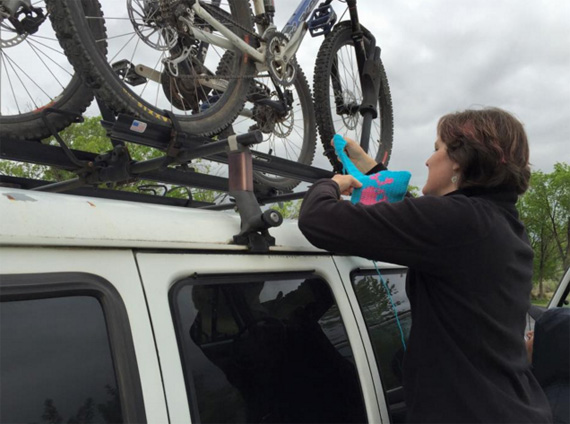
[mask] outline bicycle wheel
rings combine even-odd
[[[40,112],[48,107],[79,114],[83,113],[94,97],[92,91],[82,84],[81,79],[76,75],[61,48],[48,18],[45,1],[36,1],[27,13],[22,8],[12,13],[0,3],[0,138],[11,138],[37,140],[50,136],[51,132],[45,125]],[[60,131],[75,121],[70,115],[51,113],[46,116],[56,131]]]
[[[316,62],[314,76],[314,92],[316,119],[325,152],[335,170],[340,171],[342,167],[330,144],[333,136],[337,133],[360,142],[360,126],[362,119],[358,109],[362,101],[362,93],[350,22],[343,22],[336,25],[320,47]],[[377,162],[387,165],[390,158],[393,141],[393,115],[391,97],[386,74],[381,63],[381,81],[378,97],[378,117],[372,121],[371,134],[368,152]]]
[[[68,56],[76,70],[103,101],[116,112],[128,113],[147,120],[164,123],[170,121],[163,112],[168,109],[177,117],[183,129],[193,134],[210,135],[218,133],[232,122],[243,106],[255,68],[254,62],[241,52],[236,53],[229,75],[215,76],[215,70],[227,49],[200,42],[186,32],[187,27],[197,28],[216,36],[218,32],[195,15],[180,0],[127,0],[126,4],[115,0],[100,0],[102,14],[89,14],[82,1],[68,0],[52,0],[63,18],[54,25]],[[213,0],[200,2],[203,8],[222,21],[240,38],[256,42],[252,35],[252,18],[248,2],[244,0]],[[86,29],[86,22],[104,20],[107,34],[101,39],[94,38]]]

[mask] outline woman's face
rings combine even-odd
[[[438,138],[435,143],[435,152],[430,156],[426,162],[426,166],[428,167],[428,176],[427,181],[422,190],[424,195],[436,195],[441,196],[451,192],[457,189],[457,183],[452,182],[452,178],[454,175],[459,177],[459,168],[458,164],[450,159],[447,152],[447,146]]]

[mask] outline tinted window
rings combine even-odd
[[[402,376],[402,361],[404,352],[401,334],[388,294],[375,270],[370,272],[362,272],[353,274],[352,281],[372,342],[376,359],[382,376],[382,381],[386,391],[401,386]],[[409,303],[405,291],[405,278],[406,274],[404,270],[394,270],[390,271],[383,271],[382,275],[388,287],[392,298],[398,312],[398,316],[406,342],[408,337],[411,325],[411,316]]]
[[[172,304],[182,354],[190,405],[194,421],[206,423],[235,422],[269,422],[304,423],[362,422],[366,420],[361,392],[351,348],[337,307],[331,291],[325,282],[317,278],[251,278],[247,280],[228,277],[227,279],[182,281],[173,291]]]
[[[0,390],[1,394],[0,409],[0,421],[14,423],[28,422],[101,423],[122,422],[121,410],[103,310],[97,298],[86,296],[66,297],[2,302],[0,309]]]

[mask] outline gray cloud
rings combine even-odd
[[[531,161],[534,168],[549,172],[556,161],[568,161],[570,114],[570,38],[570,3],[554,1],[513,1],[509,0],[468,2],[452,1],[414,1],[400,2],[394,0],[378,2],[360,1],[359,8],[368,12],[361,14],[363,22],[373,31],[382,47],[384,64],[388,73],[393,96],[396,132],[392,167],[411,169],[414,175],[413,184],[421,186],[427,174],[423,165],[431,150],[437,120],[442,114],[471,107],[498,106],[511,111],[525,124],[531,145]]]
[[[529,136],[532,168],[550,172],[555,162],[570,161],[568,152],[570,124],[570,2],[554,0],[479,0],[470,2],[454,0],[360,0],[358,4],[361,20],[375,35],[380,46],[392,93],[395,118],[395,141],[390,167],[394,169],[408,169],[413,173],[412,184],[422,187],[427,175],[425,161],[432,151],[436,124],[440,116],[447,113],[472,107],[493,106],[505,108],[517,116],[524,124]],[[322,39],[307,36],[296,56],[310,82],[313,77],[314,61]],[[281,26],[298,5],[298,0],[278,0],[277,24]],[[330,168],[319,146],[314,166]],[[344,11],[345,3],[332,2],[339,16]]]

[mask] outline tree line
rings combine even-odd
[[[566,163],[556,163],[552,173],[545,173],[541,171],[533,171],[529,190],[520,198],[517,205],[521,220],[525,224],[531,245],[534,251],[534,283],[538,289],[539,297],[545,297],[545,282],[551,280],[557,281],[570,264],[570,165]],[[83,123],[75,124],[61,132],[61,137],[68,142],[70,148],[97,153],[105,152],[111,150],[112,146],[100,122],[101,117],[87,117]],[[228,194],[186,187],[173,187],[142,180],[112,185],[114,189],[157,194],[171,197],[186,198],[190,197],[195,200],[209,202],[218,201]],[[75,177],[74,173],[39,165],[7,161],[1,161],[0,166],[0,173],[4,175],[53,181],[61,181]],[[147,160],[163,155],[161,151],[141,145],[131,144],[128,149],[133,160]],[[270,206],[278,210],[286,217],[294,219],[298,217],[300,201],[291,201]],[[196,172],[213,173],[212,165],[206,161],[197,160],[191,163]],[[41,143],[57,145],[54,139],[49,138]],[[416,195],[419,191],[417,187],[410,187],[410,191]]]
[[[553,172],[549,173],[538,171],[532,172],[529,190],[524,195],[520,197],[517,205],[521,219],[525,225],[534,254],[534,282],[538,287],[540,299],[545,297],[545,290],[544,283],[549,280],[558,281],[564,272],[570,265],[570,165],[566,163],[556,163]]]

